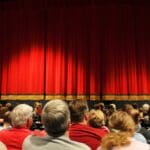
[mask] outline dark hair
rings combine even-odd
[[[100,102],[102,103],[99,103],[94,105],[94,109],[98,109],[102,111],[103,111],[105,107],[104,103]]]
[[[75,101],[71,101],[69,104],[69,108],[71,116],[71,122],[78,123],[78,122],[82,122],[88,110],[88,106],[86,102],[87,101],[81,100],[73,100]]]
[[[128,113],[130,113],[128,112],[132,109],[134,109],[132,105],[130,104],[124,104],[122,110]]]
[[[8,111],[4,113],[3,117],[5,124],[6,122],[10,124],[11,124],[11,118],[10,113],[12,112]]]
[[[130,114],[133,120],[134,120],[135,124],[138,124],[140,120],[140,114],[138,109],[133,109],[129,111],[129,116]]]

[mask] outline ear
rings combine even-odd
[[[31,117],[27,119],[27,128],[30,128],[33,122],[33,121],[32,117]]]
[[[71,125],[71,122],[69,121],[68,120],[67,129],[68,131]]]
[[[87,112],[84,117],[84,118],[87,122],[89,118],[89,113]]]

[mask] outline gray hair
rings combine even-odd
[[[20,127],[26,124],[27,120],[31,117],[32,117],[33,108],[30,106],[26,104],[20,104],[16,106],[11,113],[11,117],[12,125],[18,127]]]
[[[148,112],[150,108],[150,105],[146,103],[142,105],[143,112]]]
[[[58,100],[59,99],[55,100],[52,100],[50,101],[44,106],[42,114],[42,121],[45,127],[46,132],[51,136],[54,137],[58,137],[64,135],[68,128],[68,124],[70,120],[70,114],[69,109],[67,105],[63,100]]]

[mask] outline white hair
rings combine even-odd
[[[27,120],[31,117],[32,117],[32,113],[33,109],[32,107],[26,104],[20,104],[16,106],[11,113],[11,117],[12,125],[15,126],[20,127],[26,124]]]
[[[112,107],[115,111],[116,109],[116,105],[112,103],[112,104],[109,105]]]
[[[142,107],[144,112],[148,112],[150,107],[149,104],[145,103],[145,105],[144,103]]]

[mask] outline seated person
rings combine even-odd
[[[94,128],[88,125],[87,126],[88,116],[88,112],[89,114],[87,103],[85,101],[81,100],[74,100],[69,103],[69,107],[71,115],[71,123],[69,129],[69,135],[71,139],[79,142],[87,144],[92,150],[96,150],[99,145],[102,138],[103,137],[109,132],[105,129]]]
[[[4,113],[3,118],[3,124],[0,128],[0,130],[4,130],[9,129],[12,127],[11,122],[11,117],[10,116],[11,112],[9,111],[8,111]]]
[[[136,132],[135,132],[133,137],[137,140],[141,141],[141,142],[145,143],[149,142],[150,138],[150,132],[148,130],[141,126],[140,119],[141,121],[140,117],[140,113],[138,109],[133,109],[129,111],[129,115],[131,116],[135,123],[136,127]]]
[[[12,128],[8,130],[4,130],[0,131],[0,141],[4,143],[6,146],[8,150],[22,150],[22,144],[24,140],[28,135],[32,133],[29,129],[32,123],[32,114],[33,108],[30,106],[26,104],[20,104],[16,106],[11,113],[11,116]]]
[[[128,104],[124,104],[122,110],[123,111],[127,112],[128,114],[130,110],[134,109],[133,106],[134,105]]]
[[[88,125],[94,128],[97,128],[101,130],[107,130],[108,133],[109,131],[109,130],[105,125],[105,118],[104,114],[101,110],[97,110],[94,109],[90,110],[88,117]]]
[[[67,105],[64,101],[60,100],[51,100],[44,106],[41,117],[43,124],[44,124],[47,135],[43,137],[33,135],[26,138],[23,145],[23,150],[46,150],[50,149],[55,150],[89,150],[91,149],[87,146],[81,143],[76,142],[71,140],[67,137],[67,132],[70,120],[70,113]]]
[[[97,150],[149,150],[149,145],[145,143],[143,143],[134,139],[133,136],[135,132],[135,124],[132,118],[127,112],[121,111],[117,111],[111,115],[108,122],[109,126],[111,132],[106,135],[102,140],[100,148]]]
[[[143,105],[141,109],[142,113],[143,113],[143,117],[141,125],[146,128],[149,129],[150,127],[150,105],[146,103],[144,104]]]

